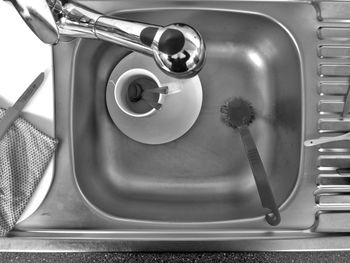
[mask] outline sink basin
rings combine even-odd
[[[250,13],[207,10],[167,10],[124,12],[118,15],[123,18],[164,25],[179,21],[192,25],[202,34],[207,46],[207,60],[199,76],[203,91],[203,102],[201,112],[194,126],[178,140],[158,145],[148,145],[134,141],[122,133],[114,124],[107,109],[105,97],[107,82],[112,70],[131,51],[103,41],[81,40],[77,46],[73,69],[74,73],[72,115],[72,131],[75,177],[80,190],[87,202],[100,212],[116,218],[169,222],[207,222],[254,218],[263,216],[266,212],[262,207],[253,176],[242,146],[239,134],[234,132],[223,124],[220,117],[220,107],[230,96],[242,97],[251,102],[257,113],[256,119],[250,127],[262,158],[278,205],[282,205],[291,194],[299,176],[302,128],[302,87],[301,64],[298,49],[292,36],[281,24],[266,16]]]

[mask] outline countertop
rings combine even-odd
[[[0,90],[0,108],[7,108],[11,105],[13,105],[23,92],[40,72],[45,71],[49,72],[44,83],[34,95],[23,110],[22,117],[31,122],[36,127],[50,136],[54,138],[54,107],[53,90],[52,59],[52,50],[51,46],[42,43],[27,26],[18,14],[13,6],[3,1],[0,1],[0,29],[3,37],[0,42],[0,68],[2,84]],[[50,186],[53,176],[53,161],[51,161],[36,191],[19,221],[23,220],[32,214],[38,207],[44,198]]]
[[[2,84],[0,90],[0,107],[7,107],[13,104],[41,71],[52,68],[52,53],[51,46],[43,43],[34,35],[21,18],[11,4],[1,1],[0,4],[0,28],[2,35],[0,43],[0,68]],[[53,87],[52,74],[49,75],[44,84],[36,93],[24,109],[24,116],[30,120],[34,124],[50,135],[53,136]],[[44,118],[45,124],[41,123]]]

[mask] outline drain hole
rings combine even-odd
[[[126,99],[126,104],[130,111],[140,114],[147,113],[153,109],[152,105],[156,105],[159,100],[160,94],[158,93],[144,92],[149,89],[154,89],[158,88],[157,83],[152,79],[146,76],[143,76],[133,80],[129,85],[127,90]]]

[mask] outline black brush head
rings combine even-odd
[[[226,125],[235,129],[236,129],[243,126],[248,126],[254,121],[255,117],[255,111],[250,102],[247,101],[242,98],[241,98],[234,97],[229,99],[221,106],[220,111],[222,114],[222,120]]]

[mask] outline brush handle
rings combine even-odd
[[[323,137],[321,138],[308,140],[304,142],[304,145],[307,147],[319,145],[321,144],[333,142],[345,140],[350,140],[350,132],[342,135],[331,137]]]
[[[268,209],[272,212],[265,215],[265,219],[270,225],[275,226],[279,224],[281,220],[280,214],[274,198],[272,190],[264,167],[262,161],[255,143],[248,127],[247,126],[243,126],[238,128],[247,158],[248,158],[258,191],[261,201],[263,207]]]

